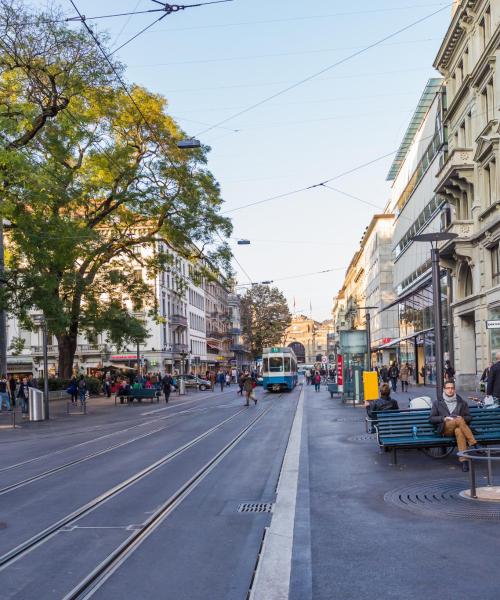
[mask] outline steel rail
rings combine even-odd
[[[184,484],[145,521],[141,529],[136,531],[112,552],[84,579],[73,588],[62,600],[72,600],[89,598],[157,528],[183,501],[220,462],[228,455],[247,434],[273,407],[272,405],[260,413],[193,476]]]
[[[76,521],[119,494],[197,444],[246,410],[243,408],[237,412],[171,452],[98,496],[30,538],[4,554],[0,558],[0,572],[9,566],[45,542],[56,534],[64,527]]]
[[[178,414],[182,414],[199,409],[193,407],[192,409],[180,411],[172,413],[167,416],[153,419],[136,424],[126,428],[110,432],[88,440],[38,456],[13,464],[0,468],[0,473],[6,471],[38,461],[48,457],[57,455],[88,444],[129,431],[136,428],[142,427],[151,423],[155,423],[160,419],[170,418]],[[209,395],[193,399],[177,404],[158,409],[154,409],[149,413],[141,413],[140,417],[169,409],[180,408],[186,405],[189,405],[202,400],[223,395],[218,393],[213,395]]]
[[[55,474],[87,461],[98,457],[152,435],[168,429],[168,425],[164,426],[112,445],[100,450],[97,450],[86,455],[45,471],[22,480],[11,484],[0,489],[0,496],[16,490],[30,484],[44,479]],[[141,426],[162,420],[167,420],[179,415],[185,415],[197,411],[204,411],[206,412],[215,407],[204,407],[202,408],[193,408],[155,419],[154,421],[150,421],[140,425]]]

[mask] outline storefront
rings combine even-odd
[[[408,363],[412,374],[413,383],[428,385],[433,385],[436,381],[436,359],[433,308],[433,292],[431,283],[427,281],[417,288],[401,296],[396,303],[390,306],[398,305],[400,337],[381,348],[393,348],[396,352],[396,360],[400,365]],[[450,290],[447,274],[443,274],[441,281],[441,305],[443,324],[442,334],[444,355],[443,362],[449,358],[452,339],[449,311],[450,300],[449,295]]]

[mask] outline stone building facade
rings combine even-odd
[[[453,345],[458,384],[464,388],[474,388],[479,374],[500,348],[500,330],[487,329],[487,321],[500,318],[500,214],[499,143],[500,75],[498,67],[500,52],[500,2],[485,0],[463,0],[455,4],[453,17],[433,65],[443,76],[446,101],[443,124],[447,137],[447,145],[444,149],[441,166],[436,176],[435,191],[446,199],[447,209],[442,229],[458,234],[457,239],[442,246],[443,263],[451,273]]]
[[[328,356],[328,336],[332,331],[333,324],[331,320],[320,322],[301,314],[293,315],[291,325],[286,330],[283,340],[284,346],[291,346],[294,350],[299,361],[308,364],[313,364],[321,360],[323,356]]]

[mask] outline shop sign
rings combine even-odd
[[[112,355],[109,360],[115,361],[132,360],[136,360],[138,355],[134,354],[130,354],[126,355]]]
[[[337,356],[337,379],[338,389],[339,391],[343,391],[343,356],[339,354]]]
[[[392,340],[392,338],[383,338],[382,341],[383,344],[387,344],[391,342]]]
[[[486,328],[489,329],[500,329],[500,320],[487,320],[486,323]]]

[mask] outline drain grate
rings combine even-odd
[[[461,480],[421,482],[388,492],[384,496],[385,502],[417,514],[448,518],[455,518],[492,521],[500,521],[500,502],[476,501],[462,497],[459,493],[469,487],[468,482],[465,478]]]
[[[361,441],[368,441],[372,442],[372,441],[376,440],[376,435],[372,434],[363,434],[365,435],[360,435],[348,437],[348,441],[358,442]]]
[[[247,503],[241,503],[238,507],[238,513],[268,513],[272,512],[273,503],[245,502]]]

